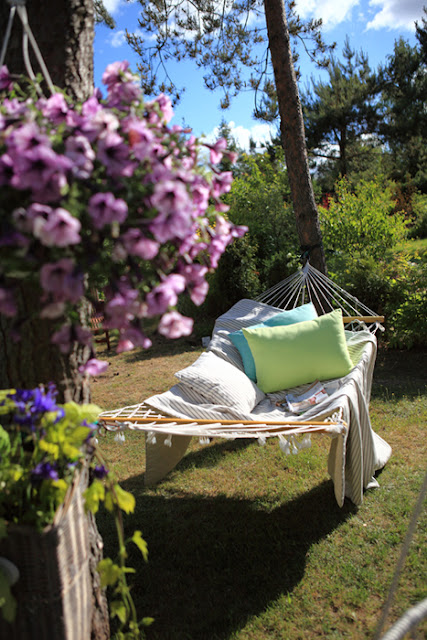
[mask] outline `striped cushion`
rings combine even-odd
[[[234,408],[245,413],[251,412],[256,405],[264,399],[265,395],[242,371],[212,352],[205,352],[191,365],[175,374],[179,381],[189,385],[199,393],[201,402],[205,399],[207,404],[220,405]]]

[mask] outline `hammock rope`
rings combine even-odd
[[[378,315],[357,298],[349,293],[311,265],[307,259],[304,266],[299,270],[271,288],[256,298],[260,302],[283,309],[293,308],[305,303],[308,298],[323,314],[338,308],[342,310],[344,322],[348,324],[356,323],[367,326],[374,333],[379,329],[383,331],[384,317]]]

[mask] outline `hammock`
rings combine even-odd
[[[259,296],[258,300],[276,307],[284,309],[294,308],[308,301],[312,302],[322,313],[326,313],[340,307],[343,313],[343,322],[353,330],[365,325],[370,331],[374,332],[379,329],[383,331],[384,316],[379,316],[360,301],[312,266],[308,260],[304,266],[296,272],[281,282],[275,285]]]
[[[342,379],[323,382],[328,394],[328,400],[298,416],[277,408],[276,403],[284,400],[287,390],[263,396],[253,409],[246,411],[238,408],[234,402],[207,402],[200,390],[181,381],[166,392],[147,399],[142,403],[102,413],[100,417],[101,423],[106,429],[121,433],[126,429],[138,430],[146,434],[146,460],[145,483],[152,484],[162,479],[183,457],[192,437],[198,437],[202,443],[208,443],[213,438],[233,439],[240,438],[255,438],[262,446],[270,438],[276,438],[284,454],[296,453],[310,445],[310,434],[325,434],[332,437],[327,469],[333,480],[336,499],[341,507],[347,495],[356,505],[362,502],[364,489],[379,485],[373,478],[375,471],[383,466],[391,455],[391,449],[371,428],[368,409],[376,351],[376,339],[373,331],[368,331],[364,317],[375,332],[382,319],[366,307],[356,306],[356,299],[351,297],[351,316],[357,316],[357,331],[346,331],[347,346],[355,368]],[[279,312],[279,307],[259,301],[242,300],[217,319],[211,340],[205,353],[233,366],[235,376],[229,384],[224,381],[225,388],[236,392],[243,367],[239,353],[228,337],[229,332],[265,321]],[[313,293],[312,279],[319,272],[306,265],[298,276],[300,292],[304,287]],[[298,305],[298,296],[286,297],[286,301],[294,306]],[[295,277],[288,280],[295,292]],[[307,385],[303,385],[292,391],[303,392]]]

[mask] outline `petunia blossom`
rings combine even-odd
[[[122,198],[117,198],[110,192],[98,193],[90,198],[88,208],[94,227],[100,229],[107,225],[115,222],[122,223],[126,220],[128,209],[126,202]]]
[[[79,372],[82,374],[86,374],[90,376],[93,376],[101,374],[105,372],[109,365],[109,363],[104,361],[99,360],[95,358],[91,358],[83,365],[79,366]]]
[[[35,219],[33,230],[34,234],[40,241],[44,245],[48,247],[54,246],[61,247],[66,247],[70,245],[78,244],[81,240],[80,232],[81,228],[81,223],[66,210],[62,208],[58,208],[50,211],[46,221],[39,217]]]
[[[193,329],[193,319],[182,315],[176,311],[172,311],[163,315],[159,323],[158,332],[168,338],[175,339],[185,336],[190,335]]]

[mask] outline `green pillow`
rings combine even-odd
[[[312,302],[278,313],[263,322],[253,325],[249,328],[258,328],[264,326],[287,326],[299,322],[313,319],[317,317],[317,312]],[[242,359],[245,373],[252,381],[256,382],[256,376],[255,363],[250,349],[242,330],[238,330],[229,334],[230,339],[239,352]]]
[[[336,310],[312,320],[305,321],[288,326],[265,327],[243,329],[243,333],[247,340],[255,362],[258,387],[266,393],[270,393],[315,381],[342,377],[348,374],[353,367],[347,347],[344,330],[341,310]]]

